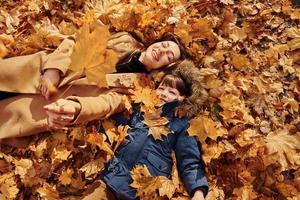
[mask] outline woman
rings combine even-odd
[[[33,55],[4,59],[0,61],[0,91],[20,93],[31,93],[10,97],[0,101],[0,108],[1,112],[0,121],[0,140],[5,138],[26,136],[45,131],[49,128],[47,118],[47,114],[42,107],[52,102],[47,101],[53,95],[51,99],[64,98],[55,103],[63,110],[59,111],[64,114],[65,105],[72,105],[72,108],[70,116],[79,115],[72,123],[81,123],[92,119],[105,117],[122,109],[114,105],[124,101],[124,96],[118,93],[114,90],[110,90],[87,84],[86,78],[77,73],[67,70],[70,63],[70,57],[75,41],[71,38],[67,38],[62,43],[52,54],[48,55],[44,52],[39,52]],[[178,61],[185,55],[181,48],[176,42],[170,40],[154,43],[144,50],[143,46],[138,42],[128,33],[123,32],[112,35],[108,43],[108,47],[117,51],[120,56],[120,60],[116,68],[120,72],[145,72],[154,69],[159,69]],[[106,115],[98,115],[103,112],[102,108],[96,112],[91,111],[90,107],[96,102],[101,102],[106,101],[111,103],[105,109]],[[48,86],[49,81],[55,87],[59,88],[58,92],[52,94]],[[65,94],[61,94],[69,84],[74,85]],[[40,81],[41,77],[45,81]],[[65,120],[69,123],[71,120]]]

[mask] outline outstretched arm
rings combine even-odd
[[[189,137],[186,131],[182,131],[178,136],[177,142],[175,146],[176,159],[178,160],[177,165],[180,175],[189,194],[194,199],[192,200],[204,199],[204,197],[208,191],[208,184],[205,175],[204,171],[204,167],[201,161],[201,156],[197,141],[195,137]]]
[[[125,109],[126,96],[113,91],[109,91],[98,96],[94,97],[86,97],[70,96],[65,99],[61,99],[44,107],[48,115],[48,120],[49,126],[57,129],[61,129],[67,126],[74,124],[79,124],[87,122],[93,120],[106,118],[113,114],[121,111]]]

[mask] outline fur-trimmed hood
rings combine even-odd
[[[204,86],[204,82],[203,78],[204,78],[199,69],[195,66],[193,62],[189,60],[185,60],[178,64],[174,70],[172,70],[172,74],[173,74],[180,77],[184,80],[186,84],[190,86],[191,95],[188,97],[180,107],[180,109],[182,109],[186,112],[188,117],[195,117],[199,112],[202,106],[207,99],[208,97],[208,93],[205,88]]]

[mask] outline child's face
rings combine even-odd
[[[142,53],[141,58],[141,62],[145,65],[150,69],[158,69],[164,66],[166,66],[172,63],[177,61],[180,57],[180,49],[178,45],[175,42],[171,41],[161,41],[163,42],[158,42],[154,43],[151,45]]]
[[[171,102],[177,99],[180,102],[184,100],[184,96],[180,95],[179,91],[175,88],[166,85],[162,85],[160,84],[158,88],[156,90],[158,96],[163,104],[170,102]]]

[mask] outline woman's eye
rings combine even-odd
[[[168,58],[169,62],[172,62],[173,58],[173,54],[169,52],[168,54]]]

